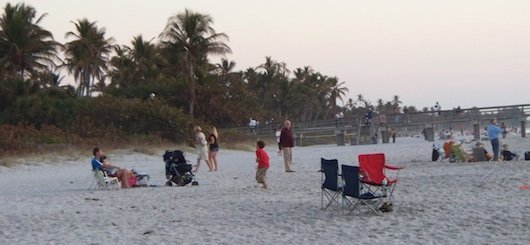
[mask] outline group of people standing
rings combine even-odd
[[[519,156],[509,150],[507,144],[503,144],[503,148],[500,152],[500,146],[499,135],[500,133],[504,139],[506,136],[506,127],[503,122],[501,127],[497,126],[497,119],[493,118],[490,122],[486,129],[487,129],[488,137],[491,143],[493,151],[493,160],[495,161],[499,160],[499,156],[502,156],[502,160],[508,161],[513,159],[517,160]]]
[[[198,152],[197,162],[192,172],[197,172],[200,167],[201,161],[205,161],[210,171],[217,171],[218,167],[217,154],[219,150],[218,136],[217,129],[213,127],[207,139],[200,126],[195,126],[193,129],[195,135],[193,143]],[[289,173],[295,172],[292,168],[292,149],[294,146],[294,136],[291,121],[286,120],[283,127],[277,136],[279,153],[283,156],[285,171]],[[102,170],[119,178],[123,188],[128,188],[128,179],[131,175],[130,171],[110,164],[102,151],[98,148],[94,148],[93,153],[94,157],[92,161],[93,170]],[[257,182],[263,184],[263,188],[267,189],[266,178],[266,173],[270,164],[270,160],[268,154],[264,151],[265,143],[259,140],[256,145],[256,162],[258,163],[256,175]]]
[[[207,140],[200,126],[195,126],[194,129],[195,136],[194,143],[198,150],[198,154],[197,163],[193,171],[197,172],[200,166],[201,161],[205,161],[210,171],[217,171],[218,169],[217,154],[219,150],[218,135],[216,128],[213,126]],[[278,136],[278,146],[279,152],[283,157],[285,169],[285,172],[295,172],[292,168],[292,149],[294,146],[294,137],[291,120],[286,120]]]
[[[198,154],[197,163],[193,172],[197,172],[200,166],[201,160],[205,161],[210,171],[217,171],[218,169],[217,154],[219,150],[218,135],[216,128],[212,127],[211,133],[209,135],[207,140],[200,126],[195,126],[193,130],[195,134],[194,144],[198,150]]]

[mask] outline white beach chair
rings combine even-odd
[[[121,184],[117,177],[109,177],[104,171],[98,170],[93,170],[94,180],[91,185],[90,184],[89,190],[93,190],[97,189],[102,190],[116,190],[121,188]]]

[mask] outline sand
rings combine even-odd
[[[272,160],[268,175],[270,190],[261,190],[255,182],[255,157],[253,152],[223,150],[219,152],[220,172],[209,173],[204,163],[197,175],[200,186],[135,188],[112,191],[87,190],[93,180],[90,168],[89,148],[86,156],[78,160],[58,157],[50,160],[28,157],[26,163],[10,168],[0,167],[0,244],[358,244],[363,243],[386,244],[527,244],[530,239],[530,190],[520,190],[520,185],[529,183],[530,161],[468,163],[430,162],[432,144],[417,138],[398,138],[395,144],[348,146],[321,145],[294,148],[294,173],[284,173],[282,161],[272,146],[266,148]],[[320,157],[337,158],[340,164],[356,165],[358,153],[384,152],[389,162],[406,167],[399,175],[400,181],[395,193],[394,211],[380,216],[373,215],[364,209],[351,215],[342,214],[339,206],[333,206],[324,211],[320,211]],[[151,176],[151,184],[162,185],[165,181],[161,150],[159,155],[149,155],[124,150],[107,152],[113,164],[147,173]],[[509,143],[513,151],[521,153],[530,149],[530,139],[512,136],[502,141]],[[197,154],[186,152],[187,159],[194,162]],[[490,142],[485,142],[486,148],[491,151]]]

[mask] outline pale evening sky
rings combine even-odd
[[[530,103],[530,1],[524,0],[374,0],[370,1],[308,0],[303,1],[287,0],[252,1],[246,0],[153,0],[149,1],[131,0],[27,0],[9,2],[13,4],[23,2],[36,8],[38,14],[48,13],[40,24],[52,32],[56,40],[65,43],[64,34],[75,29],[71,22],[85,17],[105,28],[109,37],[114,37],[117,43],[129,45],[133,37],[141,33],[145,39],[157,38],[165,26],[169,17],[181,12],[186,8],[197,12],[212,15],[216,32],[225,32],[230,38],[229,45],[234,52],[226,57],[237,63],[237,71],[263,64],[267,55],[286,64],[290,70],[307,65],[328,76],[337,76],[350,90],[348,97],[356,98],[356,94],[362,94],[373,103],[379,98],[389,101],[395,95],[399,95],[404,104],[419,107],[430,107],[438,100],[444,110],[459,106],[464,107],[505,105]]]

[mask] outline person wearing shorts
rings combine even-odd
[[[266,174],[270,164],[270,160],[268,155],[266,151],[264,150],[265,144],[263,141],[257,141],[256,152],[256,161],[258,165],[257,164],[256,179],[257,183],[263,184],[262,188],[266,189],[268,188],[266,180]]]
[[[208,158],[209,161],[212,167],[213,172],[218,170],[217,158],[217,154],[219,150],[218,135],[217,131],[215,127],[212,127],[212,131],[208,138],[209,147]]]
[[[212,167],[209,161],[208,160],[208,147],[207,143],[206,138],[200,126],[196,126],[194,127],[195,137],[195,144],[197,148],[198,152],[197,164],[195,166],[195,170],[194,168],[193,172],[197,172],[200,166],[201,159],[205,161],[209,169],[209,171],[212,171]]]

